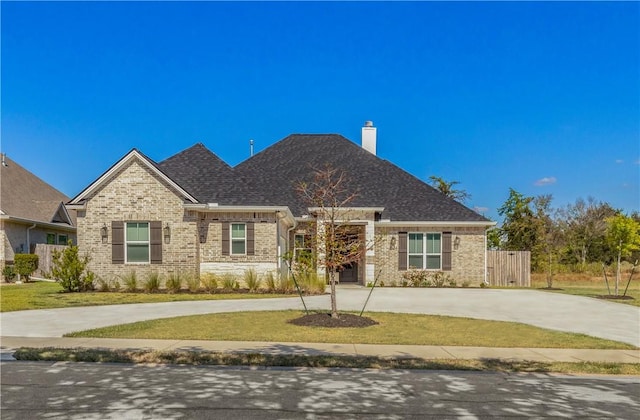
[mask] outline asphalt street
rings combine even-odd
[[[427,371],[331,369],[295,369],[210,367],[31,362],[2,362],[1,366],[2,392],[1,411],[3,419],[194,419],[405,419],[450,418],[480,419],[485,418],[530,418],[637,419],[640,413],[640,378],[622,377],[487,373],[452,371]]]

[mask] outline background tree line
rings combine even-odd
[[[640,214],[636,212],[628,215],[606,203],[590,197],[586,200],[579,198],[573,203],[557,208],[552,207],[552,195],[541,195],[534,197],[526,196],[511,188],[509,197],[498,210],[498,214],[503,217],[502,225],[489,231],[488,240],[488,247],[492,249],[517,250],[526,250],[531,252],[532,271],[546,271],[551,265],[558,264],[569,266],[571,271],[583,272],[590,263],[602,263],[609,265],[619,259],[633,263],[640,258]]]
[[[570,272],[585,272],[593,263],[610,265],[615,262],[627,261],[632,264],[640,259],[640,213],[636,212],[626,215],[620,210],[614,208],[608,203],[599,201],[592,197],[585,199],[579,198],[574,202],[563,207],[553,208],[551,195],[526,196],[511,188],[507,199],[498,210],[498,214],[503,217],[503,224],[488,231],[488,248],[493,249],[531,252],[532,271],[547,271],[553,266],[563,266]],[[465,190],[453,188],[460,183],[456,181],[449,182],[437,176],[430,176],[431,185],[447,196],[461,202],[466,201],[470,196]]]

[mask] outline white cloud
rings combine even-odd
[[[474,209],[477,213],[482,214],[486,213],[489,209],[487,207],[475,206]]]
[[[557,180],[555,177],[545,177],[538,180],[534,183],[534,185],[539,186],[543,186],[548,185],[555,184]]]
[[[615,162],[616,164],[620,164],[624,163],[624,160],[620,159],[616,159]]]

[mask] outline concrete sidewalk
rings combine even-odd
[[[15,350],[21,347],[29,347],[42,348],[47,347],[136,350],[177,351],[205,351],[239,353],[259,353],[277,355],[328,355],[351,356],[373,356],[389,358],[456,359],[468,360],[481,359],[497,359],[515,361],[561,362],[583,362],[640,363],[640,350],[557,349],[547,348],[504,348],[402,345],[341,344],[321,343],[293,343],[218,341],[178,340],[124,339],[30,337],[3,337],[0,344],[2,360],[13,360],[12,355]]]

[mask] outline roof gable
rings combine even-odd
[[[62,203],[70,199],[64,194],[29,171],[5,155],[4,161],[7,165],[0,165],[0,205],[2,214],[27,220],[49,223],[57,222],[74,225],[74,221],[66,211]],[[61,207],[66,215],[59,217]]]
[[[197,199],[194,197],[175,181],[161,170],[159,166],[152,160],[134,148],[111,167],[75,197],[68,203],[73,205],[80,204],[98,190],[106,183],[116,176],[119,171],[133,160],[136,160],[142,164],[166,182],[179,194],[189,201],[196,203]]]

